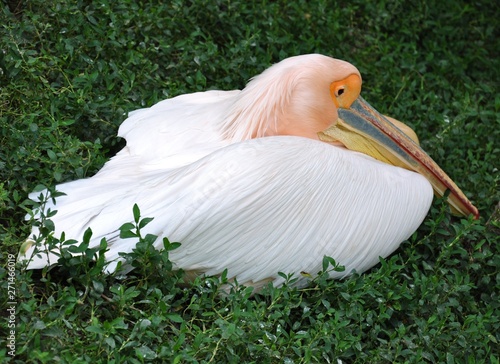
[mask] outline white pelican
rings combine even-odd
[[[57,190],[67,194],[48,207],[59,211],[53,218],[56,237],[64,230],[67,238],[81,239],[85,230],[90,226],[93,232],[91,246],[97,245],[104,236],[108,242],[108,271],[113,271],[120,260],[118,253],[131,251],[136,243],[135,239],[120,239],[118,228],[125,222],[132,221],[132,206],[137,202],[143,217],[155,217],[143,232],[159,236],[156,247],[161,248],[161,236],[182,243],[170,256],[174,264],[191,276],[195,274],[217,275],[227,268],[229,278],[236,277],[239,283],[259,287],[270,281],[277,286],[285,281],[277,272],[294,273],[299,287],[308,283],[301,271],[313,276],[321,269],[323,256],[330,256],[345,267],[345,272],[334,272],[330,277],[341,277],[354,271],[363,272],[391,253],[418,228],[429,210],[434,190],[440,196],[449,188],[449,202],[453,210],[464,215],[478,215],[477,210],[451,180],[417,144],[415,134],[402,123],[379,114],[360,97],[361,77],[357,69],[350,63],[316,54],[287,58],[251,80],[242,91],[210,91],[179,96],[131,113],[120,128],[119,134],[128,144],[93,177],[58,185]],[[20,260],[29,260],[28,268],[37,268],[56,263],[58,256],[42,252],[34,254],[34,240],[28,239],[21,248]],[[35,227],[30,238],[39,234]]]

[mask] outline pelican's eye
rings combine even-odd
[[[341,86],[337,88],[334,93],[336,97],[338,97],[342,95],[343,93],[344,95],[345,90],[345,86]]]

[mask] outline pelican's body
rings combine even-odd
[[[301,272],[314,275],[321,269],[323,256],[330,256],[347,268],[339,276],[356,271],[363,272],[391,253],[419,227],[431,204],[434,184],[421,174],[378,161],[367,155],[350,150],[350,142],[335,138],[325,131],[329,143],[319,140],[318,133],[336,123],[340,109],[350,107],[359,94],[350,95],[343,91],[356,86],[357,69],[346,63],[315,54],[287,60],[279,67],[274,66],[253,81],[242,91],[212,91],[182,96],[161,102],[151,108],[134,111],[121,127],[118,135],[127,139],[127,146],[113,158],[94,177],[59,185],[56,190],[66,193],[51,208],[59,211],[53,218],[57,236],[64,231],[67,238],[81,239],[88,226],[93,230],[91,246],[97,246],[103,237],[107,238],[109,250],[106,254],[109,272],[115,269],[120,252],[130,252],[136,243],[135,239],[121,239],[118,230],[123,223],[133,220],[132,207],[137,203],[143,217],[155,217],[142,231],[182,243],[181,247],[171,252],[170,256],[176,267],[190,273],[213,275],[227,269],[229,278],[236,277],[240,283],[258,286],[269,281],[279,285],[284,281],[278,272],[294,273],[300,286],[307,282]],[[303,81],[335,64],[345,78],[326,83],[331,93],[322,98],[319,86],[312,86],[315,97],[311,97]],[[22,259],[31,258],[28,268],[39,268],[57,262],[57,255],[33,254],[35,246],[29,246],[21,255]],[[288,94],[282,89],[280,95],[273,97],[276,88],[284,85],[294,90]],[[296,102],[298,95],[307,104],[304,108]],[[302,71],[308,65],[314,72]],[[287,77],[286,83],[274,84]],[[298,61],[301,67],[292,68]],[[158,239],[157,248],[163,243]]]

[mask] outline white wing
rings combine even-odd
[[[137,202],[144,217],[155,217],[144,231],[182,243],[180,248],[172,252],[171,257],[176,266],[190,272],[217,274],[228,268],[228,277],[236,277],[240,283],[259,285],[271,279],[276,285],[284,282],[277,272],[316,274],[321,268],[323,255],[330,256],[346,267],[345,273],[335,273],[337,277],[354,271],[363,272],[377,263],[379,256],[386,257],[416,230],[424,218],[431,204],[433,193],[429,182],[419,174],[381,163],[364,155],[305,138],[283,136],[248,140],[225,147],[189,165],[168,171],[146,169],[126,181],[96,176],[87,180],[74,181],[59,187],[69,195],[59,198],[56,208],[60,211],[53,219],[59,232],[65,230],[68,238],[80,238],[89,225],[94,232],[94,243],[98,244],[101,237],[106,235],[110,245],[107,260],[118,260],[118,253],[132,251],[134,239],[120,240],[117,230],[122,223],[132,220],[132,205]],[[47,260],[31,262],[33,268],[47,265]]]
[[[133,111],[120,127],[118,136],[127,139],[127,145],[101,169],[100,174],[110,173],[116,176],[128,176],[135,173],[135,167],[140,165],[143,169],[149,166],[153,169],[171,169],[191,163],[229,143],[221,137],[220,125],[226,111],[241,91],[234,91],[209,91],[183,95],[162,101],[148,108]]]

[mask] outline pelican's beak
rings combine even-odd
[[[442,197],[446,190],[450,190],[448,201],[454,213],[467,216],[472,213],[476,219],[479,215],[478,211],[459,188],[417,143],[414,139],[401,130],[403,124],[397,126],[397,122],[393,123],[370,106],[360,95],[348,109],[338,108],[339,117],[337,123],[319,134],[319,138],[326,142],[339,142],[349,149],[361,152],[386,163],[417,172],[424,176],[432,185],[436,195]]]

